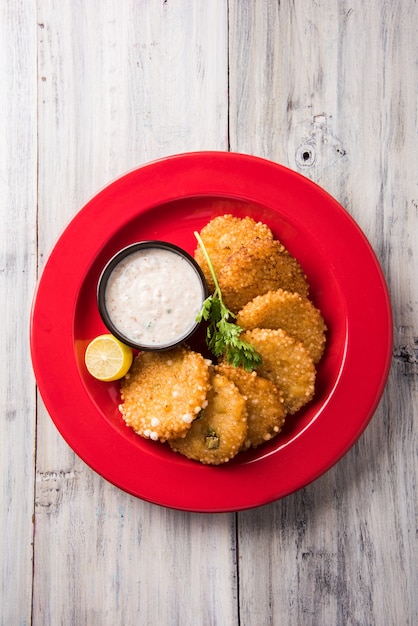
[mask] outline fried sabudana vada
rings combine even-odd
[[[301,341],[315,363],[319,362],[324,351],[326,326],[321,313],[307,297],[280,289],[256,297],[248,303],[237,314],[237,324],[247,331],[255,328],[282,329],[297,340]]]
[[[200,354],[183,347],[179,347],[165,352],[143,352],[136,357],[130,371],[121,382],[121,396],[123,401],[119,408],[125,421],[135,432],[143,437],[163,441],[175,437],[184,436],[198,414],[205,405],[210,383],[209,362]]]
[[[231,255],[219,273],[218,278],[224,301],[230,310],[236,313],[255,297],[271,291],[282,289],[298,293],[304,296],[308,296],[309,286],[306,277],[299,263],[278,240],[252,240]]]
[[[242,246],[255,239],[263,239],[273,240],[273,235],[268,226],[261,222],[257,222],[249,216],[242,218],[237,217],[230,214],[227,214],[213,218],[210,222],[204,226],[200,232],[201,238],[206,248],[217,276],[231,255]],[[201,268],[205,276],[210,291],[214,291],[214,283],[207,263],[201,248],[198,246],[195,251],[194,256]]]
[[[284,423],[286,414],[282,392],[277,389],[273,382],[258,375],[255,371],[249,372],[241,368],[222,363],[216,367],[216,371],[224,375],[235,384],[246,400],[248,430],[243,448],[247,449],[251,447],[255,448],[276,436],[280,431]]]
[[[239,452],[245,440],[247,432],[247,422],[246,401],[233,383],[221,374],[213,373],[211,380],[211,388],[207,397],[208,404],[199,417],[194,422],[184,438],[169,440],[169,444],[172,449],[191,459],[198,461],[204,464],[217,465],[227,462]]]
[[[281,329],[276,330],[268,329],[254,329],[242,333],[241,338],[254,346],[262,358],[262,364],[256,370],[259,375],[272,381],[283,393],[285,408],[289,414],[293,414],[308,402],[314,396],[316,371],[313,361],[301,342],[297,341]]]

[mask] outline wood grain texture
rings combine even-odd
[[[0,341],[0,466],[2,485],[0,492],[0,563],[0,623],[5,624],[30,624],[31,613],[34,465],[36,395],[28,348],[28,332],[31,297],[35,284],[36,262],[36,55],[35,6],[30,2],[3,2],[0,6],[0,72],[2,86],[0,92],[0,297],[2,313]]]
[[[414,626],[418,621],[417,518],[417,327],[418,173],[417,131],[418,53],[416,1],[305,0],[290,2],[251,0],[87,0],[7,0],[0,5],[0,75],[5,88],[0,91],[0,293],[5,312],[1,342],[0,378],[1,548],[0,624],[4,625],[175,626]],[[281,501],[238,514],[200,515],[165,509],[133,498],[96,475],[62,440],[36,393],[27,347],[30,304],[38,272],[62,229],[80,207],[106,183],[142,163],[181,151],[227,149],[266,157],[294,169],[327,189],[356,219],[374,247],[388,281],[394,312],[394,353],[388,385],[374,417],[361,439],[337,465],[314,483]]]
[[[289,498],[254,512],[243,513],[239,519],[240,581],[246,593],[241,595],[241,613],[246,616],[246,624],[275,623],[296,624],[414,624],[417,619],[417,601],[412,590],[417,585],[416,535],[417,503],[416,485],[417,351],[417,286],[413,268],[417,266],[418,235],[417,212],[416,98],[417,80],[416,3],[371,2],[366,4],[342,2],[244,3],[230,2],[230,87],[231,149],[263,156],[279,162],[314,180],[336,197],[356,219],[368,237],[384,268],[392,297],[395,321],[395,344],[393,366],[386,392],[370,426],[358,443],[340,463],[317,482]]]

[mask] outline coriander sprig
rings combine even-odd
[[[199,233],[193,232],[201,248],[206,260],[214,282],[215,290],[204,302],[201,310],[196,319],[199,323],[202,319],[208,322],[206,337],[206,343],[213,354],[217,357],[224,355],[228,363],[236,367],[241,367],[250,372],[262,363],[262,359],[253,346],[240,338],[242,328],[229,319],[235,319],[236,315],[227,308],[223,301],[220,287],[209,255]]]

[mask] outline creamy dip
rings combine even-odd
[[[136,251],[130,254],[118,263],[109,276],[105,293],[105,304],[108,315],[119,332],[132,342],[151,348],[173,343],[185,336],[195,325],[197,315],[201,309],[205,294],[199,274],[189,261],[176,252],[156,247]]]

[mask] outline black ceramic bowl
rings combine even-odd
[[[208,295],[207,283],[201,269],[191,255],[174,244],[157,240],[150,240],[135,243],[124,248],[111,258],[103,270],[98,282],[97,295],[98,308],[102,319],[108,330],[122,342],[137,350],[146,351],[166,350],[174,347],[189,339],[199,327],[196,317]]]

